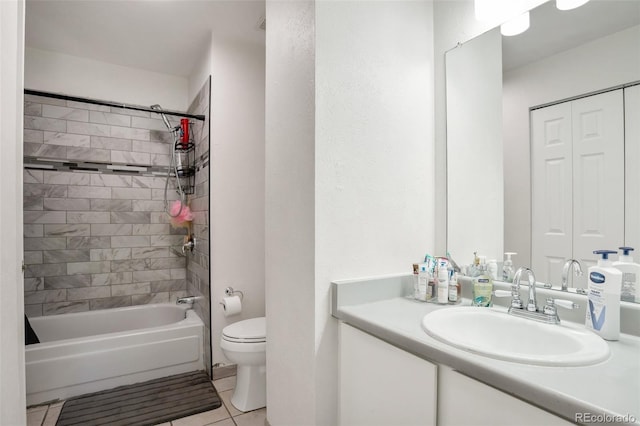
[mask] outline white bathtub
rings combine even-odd
[[[30,322],[41,343],[25,346],[27,404],[31,405],[69,397],[181,373],[205,369],[203,347],[204,325],[195,312],[174,304],[156,304],[32,318]]]

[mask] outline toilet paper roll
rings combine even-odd
[[[241,313],[242,308],[240,296],[231,296],[229,297],[224,297],[222,303],[224,311],[224,316],[226,317],[237,314]]]

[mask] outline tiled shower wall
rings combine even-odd
[[[192,232],[196,240],[195,250],[187,256],[187,291],[189,295],[201,296],[193,307],[205,324],[205,356],[209,370],[212,364],[211,343],[210,287],[210,273],[209,268],[210,260],[209,221],[209,189],[210,167],[209,159],[210,145],[209,134],[210,102],[210,77],[193,101],[187,112],[192,114],[205,115],[204,123],[199,122],[194,124],[194,136],[196,147],[196,162],[197,168],[195,193],[190,198],[190,203],[194,216]]]
[[[62,100],[41,96],[25,95],[24,140],[25,169],[24,180],[25,312],[29,317],[151,303],[170,302],[186,294],[186,258],[175,252],[183,242],[185,230],[172,228],[164,211],[163,197],[165,180],[161,172],[170,161],[171,136],[157,114]],[[206,220],[199,216],[198,225],[206,226]],[[174,200],[175,194],[170,185],[169,198]],[[31,167],[54,167],[49,169],[35,169]]]

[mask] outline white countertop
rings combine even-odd
[[[640,338],[622,333],[619,341],[608,342],[611,354],[608,359],[595,365],[574,367],[549,367],[508,362],[470,353],[439,341],[426,334],[421,327],[422,317],[437,309],[445,309],[471,304],[467,299],[458,305],[440,305],[420,302],[402,297],[389,297],[381,300],[350,304],[338,303],[334,300],[334,316],[342,321],[433,363],[447,365],[464,374],[553,413],[575,423],[575,413],[590,413],[594,415],[633,416],[635,423],[640,425]],[[506,311],[502,307],[489,308]]]

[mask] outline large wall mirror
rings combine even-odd
[[[623,245],[636,247],[635,261],[640,259],[640,85],[640,1],[592,0],[582,7],[568,11],[559,11],[552,0],[531,11],[529,30],[517,36],[503,37],[497,28],[454,48],[446,54],[447,126],[447,249],[459,263],[469,264],[475,252],[501,261],[504,251],[516,252],[514,266],[533,266],[538,280],[559,287],[564,262],[570,258],[579,259],[584,270],[596,262],[592,249],[616,248]],[[623,139],[619,152],[621,163],[610,170],[595,164],[587,168],[573,167],[575,173],[561,167],[557,171],[574,194],[561,190],[554,184],[544,188],[545,176],[532,161],[532,135],[536,132],[532,123],[546,108],[561,104],[575,115],[583,107],[589,112],[595,111],[590,102],[601,92],[609,93],[618,88],[618,95],[606,95],[614,98],[618,137]],[[571,233],[566,243],[569,250],[539,262],[533,227],[541,218],[558,224],[558,233]],[[566,127],[573,132],[598,133],[604,125],[608,130],[615,125],[603,124],[601,117],[591,114],[596,119],[586,119],[584,113]],[[599,233],[603,223],[616,225],[623,232],[610,240],[593,238],[594,243],[585,243],[577,237]],[[548,141],[559,137],[561,126],[547,125],[541,129]],[[615,184],[600,185],[599,176],[614,178],[618,179]],[[585,274],[570,284],[574,287],[586,287]],[[612,219],[604,216],[611,211],[617,212]],[[614,193],[617,197],[603,197],[604,192]],[[608,201],[588,205],[595,199]],[[579,142],[574,141],[574,151],[578,151]],[[558,208],[562,200],[567,207]]]

